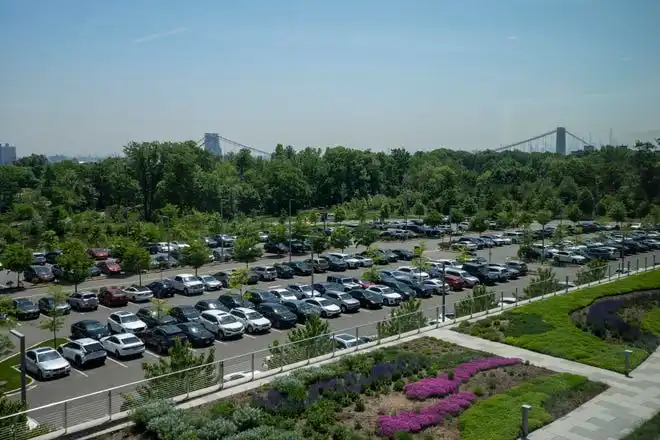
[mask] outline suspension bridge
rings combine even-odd
[[[574,154],[578,152],[593,149],[593,146],[582,138],[570,132],[564,127],[557,127],[556,129],[522,140],[495,148],[490,150],[500,152],[517,150],[532,153],[536,152],[541,153],[555,153],[563,155]],[[255,156],[267,159],[271,157],[271,153],[257,148],[240,143],[219,135],[218,133],[205,133],[204,137],[197,142],[198,146],[207,150],[221,157],[228,154],[245,149],[249,151]]]

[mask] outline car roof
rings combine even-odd
[[[112,313],[117,316],[126,316],[135,315],[131,312],[127,311],[119,311]]]
[[[118,334],[110,335],[116,337],[120,340],[127,339],[132,337],[136,338],[138,337],[131,333],[116,333]]]
[[[97,340],[90,338],[81,338],[79,339],[73,340],[72,342],[78,343],[82,345],[87,345],[99,342]]]
[[[237,310],[245,313],[254,312],[255,310],[245,307],[237,307],[232,310]]]
[[[221,310],[213,309],[211,310],[207,310],[203,312],[202,311],[202,315],[206,315],[221,316],[227,315],[230,313]],[[243,309],[245,308],[241,308],[239,309]]]
[[[36,348],[28,350],[29,352],[33,352],[37,354],[40,354],[55,351],[57,351],[52,348],[48,347],[40,347]]]

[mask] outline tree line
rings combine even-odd
[[[607,147],[579,156],[562,156],[550,153],[501,152],[469,152],[440,149],[429,152],[409,152],[399,147],[388,153],[356,150],[343,147],[294,149],[290,146],[277,145],[271,159],[255,158],[246,150],[227,155],[222,160],[190,142],[144,142],[125,145],[123,157],[111,157],[95,163],[49,162],[44,156],[34,155],[18,159],[14,165],[0,165],[0,248],[15,242],[36,248],[66,237],[76,237],[89,246],[106,245],[109,237],[132,235],[139,241],[180,237],[188,231],[229,232],[247,216],[285,219],[291,211],[294,215],[307,210],[334,210],[339,218],[362,220],[405,216],[425,218],[435,224],[443,215],[451,215],[453,221],[481,215],[510,225],[519,213],[549,212],[552,217],[588,219],[617,212],[617,217],[658,219],[660,199],[660,150],[652,143],[638,143],[631,148]]]

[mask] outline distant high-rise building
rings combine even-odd
[[[220,144],[220,138],[218,133],[205,133],[204,138],[204,148],[209,151],[218,156],[222,156],[222,150]]]
[[[12,164],[17,159],[16,152],[16,147],[12,146],[7,143],[3,144],[0,143],[0,164]]]

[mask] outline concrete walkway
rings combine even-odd
[[[608,384],[610,388],[572,412],[548,425],[531,433],[528,440],[619,440],[660,410],[660,349],[650,356],[645,362],[632,372],[630,379],[620,374],[570,361],[541,354],[516,347],[490,341],[444,329],[440,329],[427,335],[474,349],[480,350],[507,357],[518,357],[531,363],[554,371],[578,374],[588,377],[592,380]]]

